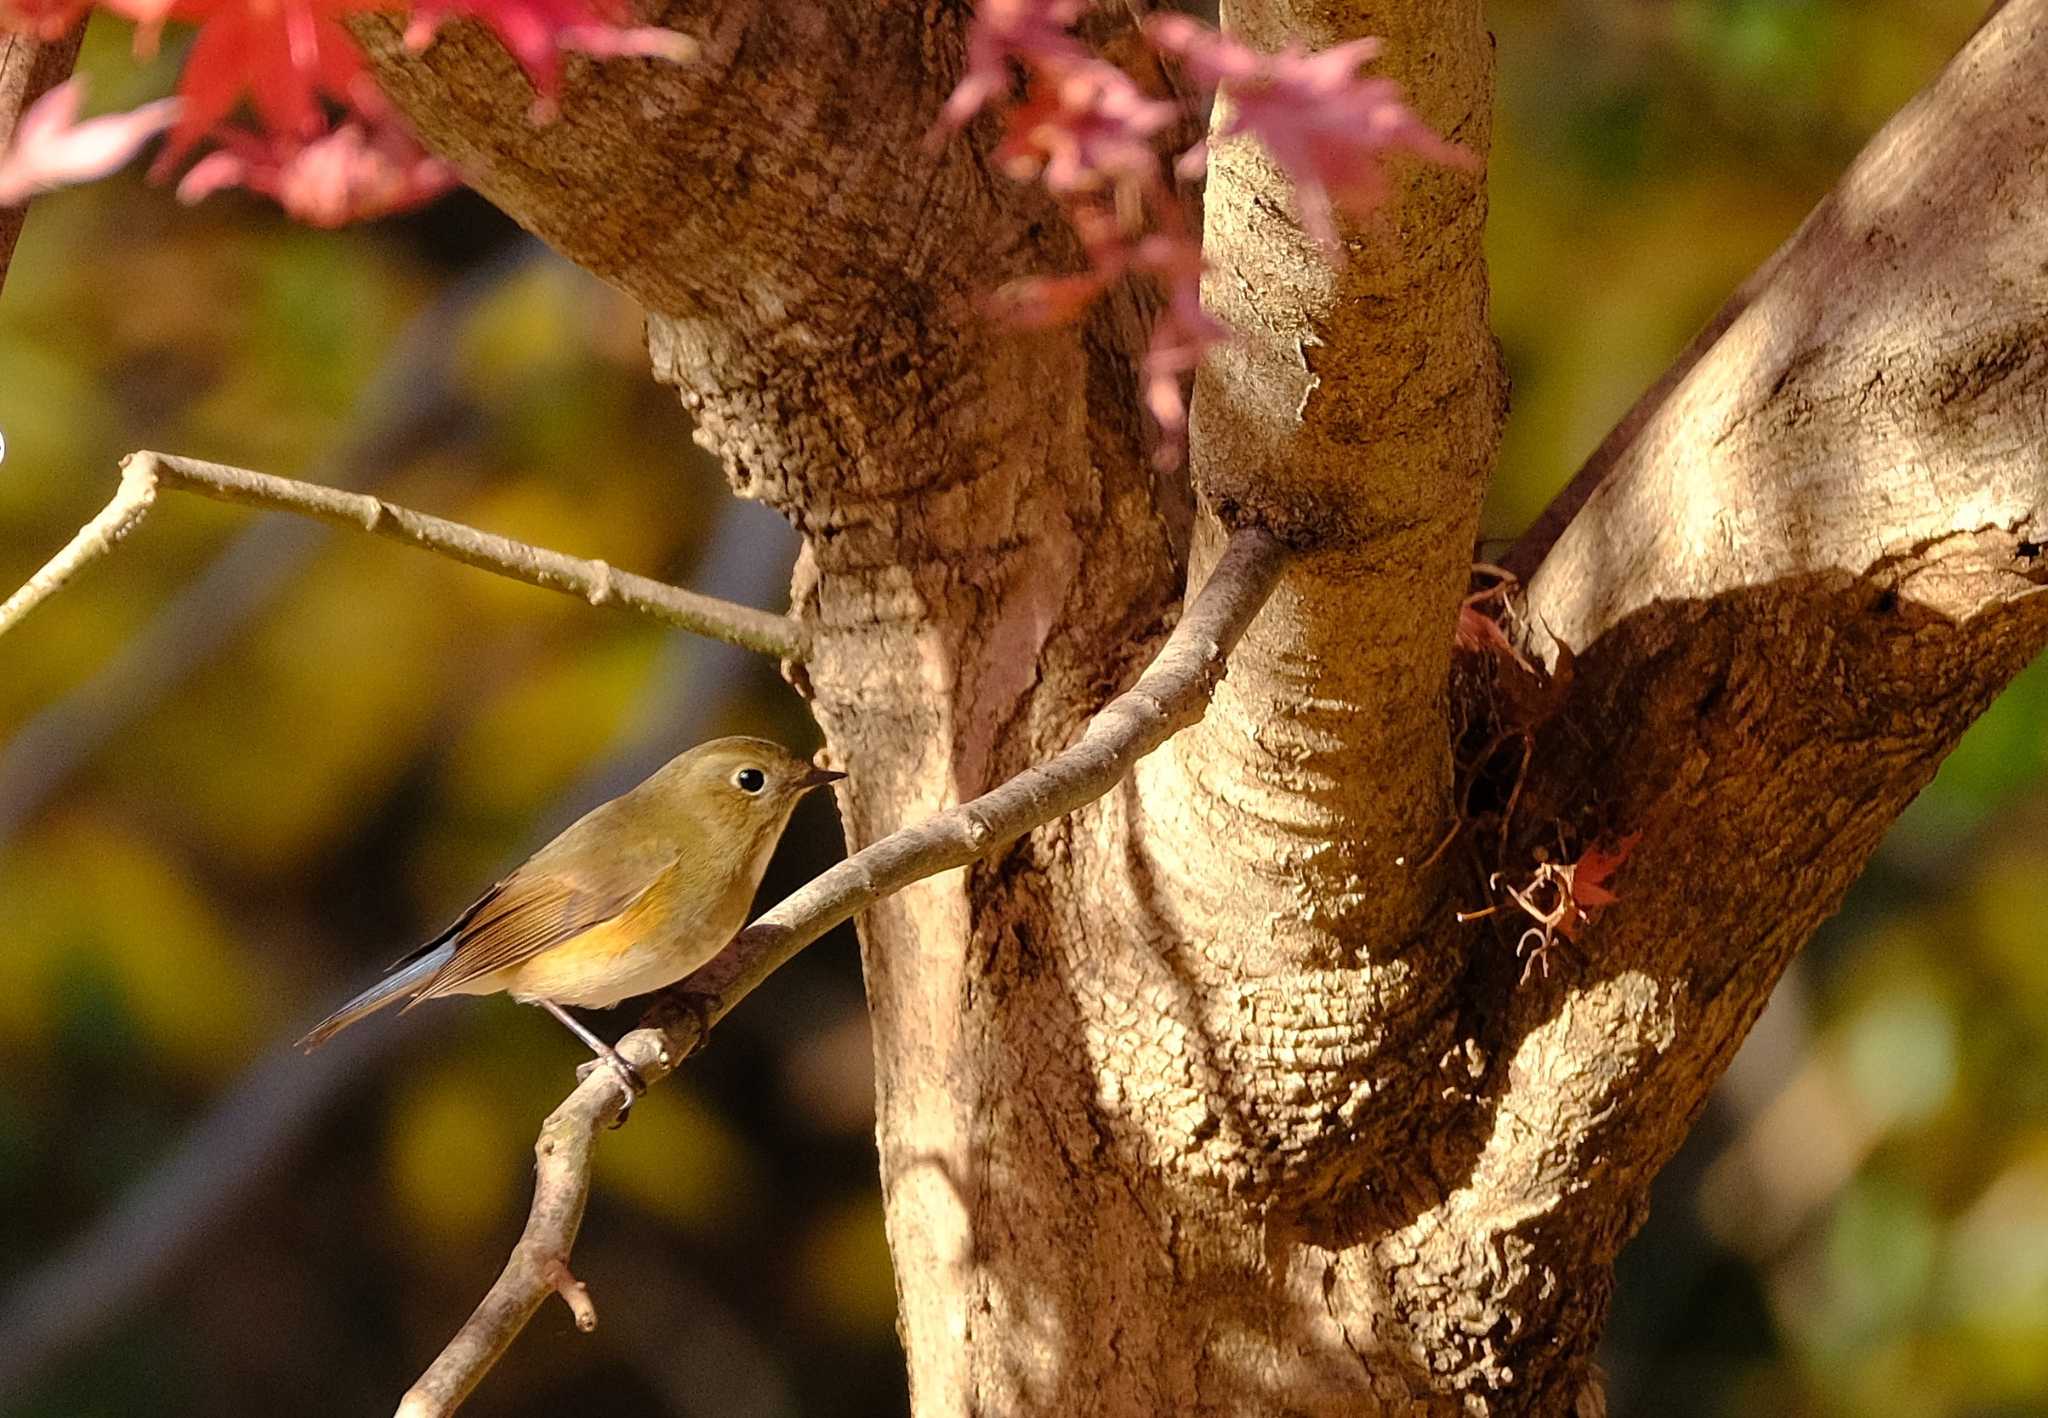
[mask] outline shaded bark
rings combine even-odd
[[[1005,276],[1071,266],[1070,242],[1036,197],[990,173],[982,129],[933,153],[920,142],[959,69],[962,6],[874,0],[691,2],[665,16],[707,45],[702,66],[573,69],[561,124],[533,129],[510,62],[466,30],[409,59],[374,18],[357,22],[422,131],[522,222],[647,303],[655,371],[676,386],[740,491],[780,507],[807,536],[794,599],[813,649],[799,678],[843,767],[849,836],[859,846],[1051,753],[1136,671],[1229,528],[1266,526],[1296,553],[1203,720],[1106,799],[983,864],[883,901],[861,923],[878,1061],[881,1165],[918,1412],[1564,1413],[1583,1389],[1618,1247],[1640,1221],[1647,1191],[1785,964],[1970,718],[2048,636],[2039,589],[2048,420],[2048,192],[2048,0],[2012,0],[1743,292],[1529,549],[1528,623],[1579,652],[1569,702],[1545,731],[1507,859],[1421,865],[1451,818],[1451,628],[1503,407],[1479,250],[1484,185],[1471,173],[1400,166],[1395,197],[1333,272],[1305,244],[1277,173],[1242,145],[1216,154],[1206,206],[1212,304],[1246,334],[1199,378],[1189,485],[1150,472],[1131,379],[1145,312],[1124,300],[1079,329],[1027,336],[988,327],[976,299]],[[1380,34],[1424,117],[1483,156],[1492,58],[1476,4],[1245,0],[1225,16],[1262,44]],[[1451,912],[1480,903],[1485,873],[1637,831],[1618,904],[1542,974]]]
[[[1885,832],[1974,716],[2048,641],[2048,558],[2048,268],[2039,255],[2048,236],[2048,5],[2012,0],[1933,86],[1892,121],[1744,294],[1721,335],[1649,415],[1543,560],[1529,587],[1527,614],[1540,633],[1580,648],[1570,708],[1539,754],[1526,820],[1643,833],[1619,882],[1623,900],[1588,937],[1570,976],[1517,994],[1491,1055],[1512,1060],[1496,1095],[1503,1117],[1547,1120],[1543,1167],[1474,1192],[1502,1215],[1543,1202],[1543,1225],[1577,1236],[1582,1258],[1545,1276],[1562,1297],[1600,1285],[1657,1169],[1672,1155],[1793,953],[1834,908]],[[1494,1270],[1465,1242],[1466,1265]]]

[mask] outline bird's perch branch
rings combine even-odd
[[[1138,760],[1202,715],[1235,643],[1269,596],[1286,557],[1280,542],[1260,529],[1235,531],[1212,573],[1158,654],[1135,684],[1096,713],[1077,742],[1043,764],[1028,769],[985,794],[884,837],[826,871],[749,925],[724,951],[676,988],[705,1004],[684,1019],[665,1003],[649,1013],[654,1025],[627,1034],[617,1047],[651,1085],[700,1045],[709,1027],[806,945],[865,908],[923,878],[985,858],[1017,838],[1102,796],[1124,778]],[[434,1418],[454,1412],[551,1293],[562,1293],[583,1330],[596,1323],[589,1293],[569,1271],[568,1260],[588,1197],[592,1154],[598,1132],[616,1118],[624,1097],[609,1070],[597,1069],[548,1117],[539,1135],[534,1199],[524,1231],[502,1273],[477,1309],[399,1405],[399,1418]]]
[[[395,505],[378,497],[183,457],[144,451],[124,458],[121,485],[111,503],[0,608],[0,633],[4,633],[90,562],[103,555],[146,516],[160,487],[176,488],[221,501],[290,512],[384,536],[534,586],[576,595],[596,606],[618,606],[705,636],[785,659],[802,659],[805,648],[801,627],[790,617],[721,601],[615,568],[602,561],[576,558]]]

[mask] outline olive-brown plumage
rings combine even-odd
[[[314,1048],[357,1020],[403,999],[406,1007],[443,995],[503,993],[549,1009],[638,1087],[622,1060],[562,1011],[562,1006],[601,1007],[675,983],[715,955],[741,927],[770,857],[798,800],[807,792],[844,775],[817,769],[766,739],[734,737],[709,741],[679,755],[638,786],[589,812],[494,886],[439,935],[305,1035],[300,1046]]]

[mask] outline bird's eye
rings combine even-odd
[[[749,794],[758,794],[765,787],[766,777],[761,769],[754,767],[743,767],[734,774],[732,781],[742,791]]]

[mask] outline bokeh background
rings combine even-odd
[[[502,1001],[455,1003],[364,1026],[309,1060],[286,1041],[576,814],[699,737],[747,728],[808,748],[816,736],[770,665],[384,543],[171,495],[131,541],[9,636],[0,653],[0,1415],[357,1415],[384,1412],[488,1285],[524,1213],[535,1124],[563,1091],[580,1050],[545,1017]],[[2048,960],[2037,925],[2048,884],[2048,675],[2037,665],[1978,724],[1790,975],[1626,1253],[1605,1361],[1617,1414],[2001,1418],[2048,1413]],[[672,398],[648,381],[634,308],[533,245],[473,197],[345,234],[304,231],[231,196],[190,211],[128,176],[38,202],[0,304],[0,588],[16,585],[109,495],[120,454],[150,446],[380,491],[411,505],[765,606],[783,605],[793,542],[775,517],[729,498]],[[1496,0],[1501,96],[1491,229],[1496,318],[1516,390],[1490,532],[1524,524],[1728,292],[1789,231],[1874,129],[1941,66],[1979,19],[1979,0]],[[714,1045],[606,1140],[578,1260],[604,1321],[586,1338],[551,1304],[472,1403],[475,1414],[888,1415],[906,1406],[873,1158],[871,1076],[855,949],[843,930],[815,947],[725,1023]],[[115,26],[92,33],[85,63],[105,107],[163,92],[177,53],[137,66]],[[804,810],[766,888],[779,895],[838,852],[829,804]]]

